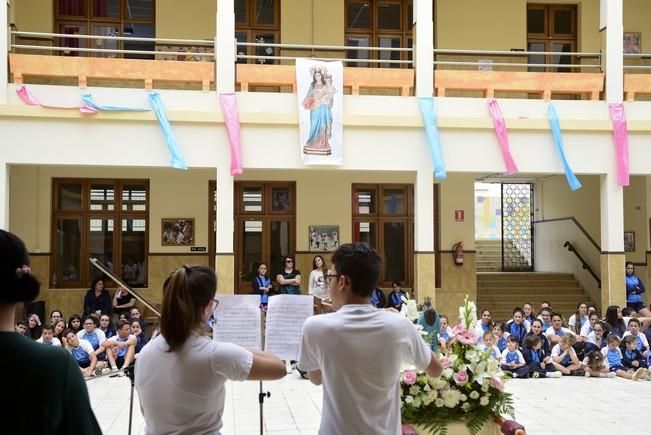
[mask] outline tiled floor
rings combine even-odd
[[[651,434],[651,427],[645,418],[651,399],[651,382],[635,382],[622,379],[588,379],[581,377],[565,377],[561,379],[514,380],[507,382],[507,390],[514,394],[516,405],[516,419],[527,428],[527,433],[537,435],[557,434],[586,435],[615,434],[636,435]],[[270,391],[272,396],[264,401],[265,435],[292,435],[317,434],[321,405],[321,389],[293,373],[279,381],[264,383],[264,391]],[[130,383],[127,377],[114,378],[105,377],[87,382],[93,408],[104,432],[109,435],[123,435],[128,434]],[[228,384],[223,435],[259,435],[259,406],[258,402],[259,382],[232,382]],[[143,433],[144,421],[140,412],[136,393],[134,399],[132,434],[139,435]]]

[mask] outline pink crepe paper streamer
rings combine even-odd
[[[512,175],[518,172],[517,167],[512,157],[509,146],[508,139],[508,135],[504,118],[499,105],[495,99],[489,99],[488,102],[489,111],[492,118],[494,127],[498,141],[500,144],[503,158],[508,174]]]
[[[627,124],[624,107],[623,103],[610,103],[609,106],[610,117],[613,125],[613,137],[615,144],[617,174],[617,178],[619,186],[628,186],[630,182],[629,177],[629,160],[628,137]]]
[[[97,110],[86,105],[82,106],[51,105],[41,103],[39,99],[30,92],[24,84],[16,90],[16,92],[20,99],[25,103],[29,105],[35,106],[39,106],[47,108],[64,109],[78,109],[81,113],[86,114],[93,114],[97,113]]]
[[[219,98],[228,135],[231,154],[231,176],[239,175],[243,173],[241,158],[240,124],[235,93],[220,93]]]

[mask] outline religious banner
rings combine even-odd
[[[342,103],[343,91],[343,65],[341,61],[329,62],[324,62],[305,59],[296,59],[296,78],[298,105],[300,148],[302,159],[305,164],[323,165],[335,165],[343,163],[342,147],[343,143],[343,107]]]

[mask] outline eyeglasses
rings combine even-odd
[[[215,311],[219,305],[219,300],[215,299],[213,299],[211,303],[212,303],[212,307],[211,311]]]

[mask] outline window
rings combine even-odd
[[[413,0],[345,0],[345,45],[357,47],[406,48],[413,48],[412,28],[413,24]],[[359,59],[364,61],[347,63],[347,66],[356,66],[360,67],[377,66],[385,68],[394,68],[407,67],[409,65],[384,62],[369,62],[369,60],[412,60],[412,55],[408,52],[355,50],[351,49],[346,52],[346,59]]]
[[[75,35],[116,36],[138,38],[155,38],[155,0],[54,0],[55,28],[56,33]],[[126,50],[155,51],[155,43],[147,41],[123,41],[96,39],[63,38],[58,38],[57,45],[74,48],[84,48]],[[153,59],[154,55],[142,54],[93,53],[62,50],[61,55],[72,56],[117,57]]]
[[[556,52],[577,52],[577,5],[571,5],[527,4],[527,51]],[[528,63],[539,64],[570,64],[574,63],[572,55],[555,55],[533,54],[528,56]],[[571,72],[571,67],[529,67],[529,71]]]
[[[107,265],[124,281],[134,287],[147,287],[148,221],[149,180],[137,180],[53,179],[52,226],[51,287],[68,288],[86,287],[94,277],[102,274],[89,263],[89,257],[95,257]]]
[[[413,236],[414,232],[413,223],[413,185],[360,185],[354,184],[352,188],[352,205],[353,215],[352,222],[353,232],[352,239],[356,242],[365,242],[378,251],[382,260],[380,283],[383,287],[390,287],[392,281],[398,281],[407,286],[411,286],[413,282]]]
[[[235,35],[237,42],[252,43],[280,43],[280,0],[235,0],[234,4],[235,12]],[[237,47],[237,55],[277,56],[279,52],[278,48],[270,47]],[[251,63],[268,64],[275,62],[270,59],[238,59],[238,63]]]
[[[238,293],[251,293],[251,281],[256,277],[259,264],[264,261],[268,267],[268,275],[275,284],[275,275],[281,270],[283,257],[289,255],[295,255],[295,225],[296,207],[295,184],[288,182],[247,182],[235,182],[235,205],[236,269],[239,273],[236,281]]]

